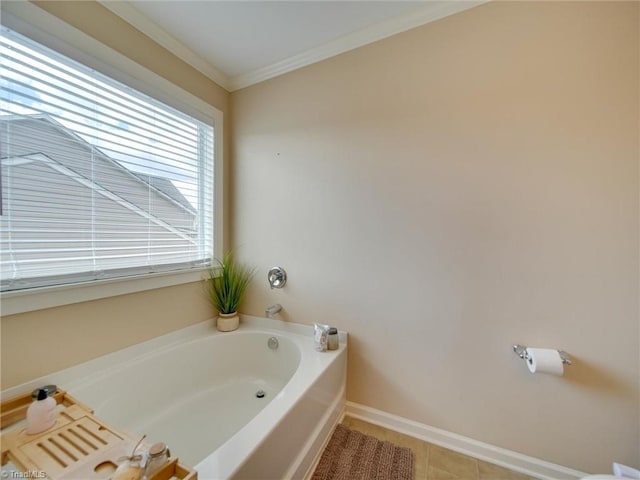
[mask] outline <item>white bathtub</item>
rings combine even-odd
[[[313,349],[312,327],[243,315],[240,330],[228,333],[218,333],[209,321],[148,341],[2,392],[2,397],[6,398],[52,382],[93,408],[98,416],[108,423],[136,434],[147,434],[148,442],[165,441],[184,464],[196,467],[200,480],[233,478],[262,479],[303,478],[308,472],[333,426],[341,414],[345,404],[346,358],[346,337],[342,336],[340,350],[319,353]],[[273,351],[267,344],[270,337],[276,337],[280,346]],[[256,394],[261,389],[266,395],[258,399]]]

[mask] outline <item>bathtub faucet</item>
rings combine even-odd
[[[269,318],[282,310],[282,306],[280,304],[276,304],[266,308],[265,313],[266,317]]]

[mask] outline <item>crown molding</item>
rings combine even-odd
[[[339,38],[317,47],[262,68],[230,78],[230,91],[238,90],[312,64],[388,37],[486,3],[491,0],[474,0],[472,1],[453,1],[445,3],[434,3],[428,2],[424,7],[370,26]]]
[[[166,49],[179,58],[190,65],[226,90],[230,91],[230,81],[229,77],[178,40],[144,15],[138,10],[125,1],[97,0],[100,4]]]
[[[423,7],[365,28],[270,65],[233,77],[228,76],[186,46],[125,1],[98,0],[100,4],[115,14],[228,91],[232,92],[278,76],[388,37],[486,3],[491,0],[459,0],[442,3],[426,2]]]

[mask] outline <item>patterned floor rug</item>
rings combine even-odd
[[[324,451],[313,475],[311,480],[413,480],[413,453],[409,448],[399,447],[387,441],[382,441],[339,424],[336,428],[327,446]]]

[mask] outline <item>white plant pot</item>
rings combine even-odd
[[[226,314],[218,314],[216,325],[218,330],[225,332],[236,330],[239,326],[239,317],[237,312]]]

